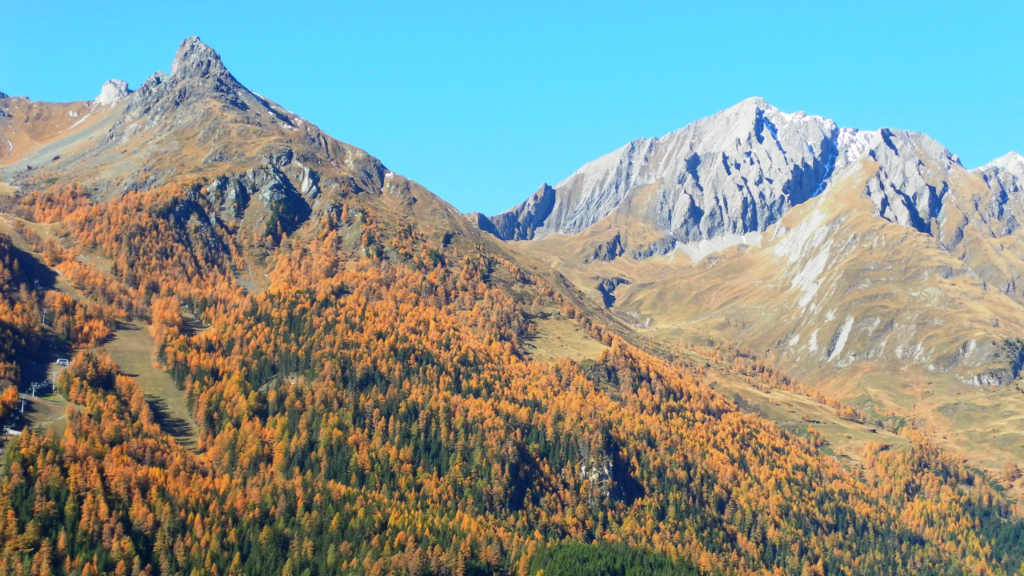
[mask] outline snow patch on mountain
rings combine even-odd
[[[839,357],[845,347],[854,323],[854,318],[851,316],[845,321],[836,334],[832,348],[828,356],[828,361],[832,361]]]
[[[863,131],[851,128],[842,128],[839,133],[838,140],[838,148],[842,153],[842,157],[837,160],[837,169],[847,166],[864,156],[867,152],[880,138],[880,131]]]

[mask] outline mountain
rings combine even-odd
[[[149,189],[172,181],[205,181],[218,212],[226,221],[239,221],[271,231],[279,224],[289,233],[338,207],[341,199],[358,195],[365,198],[387,196],[409,205],[409,212],[425,220],[445,222],[461,231],[467,228],[453,208],[411,181],[388,170],[377,158],[327,135],[312,124],[242,86],[226,68],[218,54],[195,37],[181,42],[168,74],[159,71],[133,92],[120,80],[105,83],[97,100],[70,104],[35,103],[23,98],[1,99],[0,133],[12,144],[6,156],[0,151],[0,179],[18,191],[74,182],[111,199],[131,190]],[[20,128],[30,117],[29,129]]]
[[[69,179],[110,188],[130,189],[158,185],[172,176],[199,175],[257,166],[285,154],[284,148],[291,148],[292,157],[316,159],[334,170],[369,174],[380,183],[385,169],[362,151],[336,141],[289,112],[243,87],[224,66],[218,54],[195,37],[181,43],[168,74],[158,71],[133,92],[120,80],[105,83],[98,98],[91,102],[75,103],[86,112],[60,124],[54,119],[55,133],[18,146],[18,156],[5,158],[3,177],[13,185],[32,185],[38,171],[52,172],[60,179]],[[24,122],[28,112],[16,114],[23,106],[46,110],[66,106],[61,104],[33,103],[21,98],[8,98],[3,106],[9,109],[10,130],[17,133],[16,122]],[[145,176],[136,166],[146,163]]]
[[[588,265],[621,267],[600,283],[610,308],[588,299],[577,252],[562,263],[549,259],[550,241],[576,237],[553,234],[528,242],[506,243],[482,231],[440,198],[238,83],[215,51],[193,37],[182,42],[168,74],[157,73],[136,90],[111,80],[94,101],[58,104],[3,97],[0,136],[10,144],[0,165],[0,419],[9,431],[0,461],[0,574],[579,574],[582,565],[594,573],[752,574],[1012,574],[1024,562],[1024,523],[1016,500],[1021,474],[945,451],[927,422],[852,406],[796,381],[759,356],[716,340],[725,330],[710,324],[701,345],[684,345],[636,325],[653,284],[625,280],[668,258],[607,250]],[[762,274],[793,272],[807,258],[817,263],[793,284],[803,294],[829,291],[819,263],[886,241],[907,251],[882,276],[933,248],[920,231],[878,217],[860,192],[878,168],[862,158],[816,197],[786,196],[760,247],[777,258]],[[829,360],[845,361],[858,347],[856,321],[829,346]],[[943,250],[929,254],[922,272],[939,273],[960,260]],[[729,270],[726,260],[712,256],[666,272]],[[960,246],[998,248],[973,227],[992,224],[979,217]],[[1013,300],[974,277],[972,285],[999,306]],[[967,295],[955,274],[938,291],[955,299]],[[848,196],[849,211],[822,201]],[[837,229],[859,231],[841,247]],[[699,305],[715,315],[717,294]],[[533,204],[540,214],[556,189]],[[894,231],[926,240],[908,245]],[[770,155],[780,167],[792,155]]]
[[[500,237],[509,240],[531,239],[553,233],[575,234],[615,213],[651,223],[684,244],[727,235],[762,231],[790,208],[819,193],[844,155],[840,142],[840,132],[833,122],[814,116],[784,114],[757,98],[752,98],[661,138],[639,139],[583,167],[553,188],[545,185],[525,203],[491,220]]]
[[[633,320],[641,333],[670,345],[707,340],[738,342],[820,389],[870,411],[896,410],[919,420],[933,422],[953,448],[972,454],[991,468],[1024,456],[1024,438],[1016,428],[1024,419],[1024,406],[1018,390],[1024,356],[1018,343],[1024,330],[1024,246],[1021,231],[1021,156],[1013,153],[975,170],[967,170],[950,151],[924,134],[885,128],[874,131],[849,130],[821,117],[781,112],[760,99],[750,99],[661,138],[639,140],[584,166],[555,187],[546,186],[523,204],[482,224],[483,229],[516,243],[517,249],[548,263],[612,312]]]
[[[699,253],[702,242],[711,241],[719,246],[739,243],[742,235],[763,232],[791,208],[823,193],[854,162],[866,156],[879,163],[878,177],[867,182],[866,191],[880,217],[927,233],[948,232],[941,240],[954,242],[961,233],[955,220],[948,231],[945,226],[954,216],[942,210],[956,199],[949,195],[951,182],[968,177],[958,159],[936,141],[920,133],[888,129],[865,131],[838,127],[834,121],[801,113],[783,113],[760,98],[752,98],[660,138],[640,139],[585,165],[554,187],[545,185],[524,203],[489,220],[488,230],[506,240],[527,240],[555,233],[577,234],[611,216],[652,227],[663,235],[654,247],[645,247],[642,256],[678,249]],[[1005,208],[1009,196],[993,196],[985,222],[1004,223],[1013,213]],[[982,169],[987,181],[1001,182],[994,164]],[[1003,168],[1004,177],[1012,180],[1012,169]],[[1002,160],[1005,165],[1012,163],[1012,155]]]
[[[1003,226],[1000,231],[1002,235],[1008,235],[1020,229],[1020,222],[1024,217],[1024,168],[1024,157],[1014,151],[971,172],[978,175],[995,194],[989,205],[984,207],[988,210],[984,215],[991,221],[1000,222]]]

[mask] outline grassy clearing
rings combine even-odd
[[[706,381],[720,393],[734,401],[744,411],[755,413],[776,423],[784,429],[801,436],[807,436],[809,427],[813,427],[825,441],[824,452],[831,454],[848,466],[859,466],[862,460],[867,442],[881,442],[896,448],[910,447],[908,441],[893,432],[878,428],[872,424],[865,424],[840,418],[835,409],[802,394],[779,389],[759,390],[749,383],[745,377],[735,373],[730,362],[718,363],[703,355],[689,350],[678,350],[680,362],[694,370],[704,366]]]
[[[607,347],[584,332],[575,321],[564,318],[556,314],[549,314],[534,319],[538,329],[536,334],[526,342],[526,348],[528,355],[537,360],[549,362],[565,358],[573,360],[597,359]]]
[[[67,427],[67,409],[79,409],[76,405],[70,403],[60,395],[31,398],[26,400],[25,416],[33,430],[40,432],[50,429],[56,435],[62,435]]]
[[[896,407],[899,413],[929,432],[933,440],[947,450],[961,454],[974,466],[988,472],[999,480],[1004,463],[1008,461],[1024,466],[1024,395],[1019,388],[1019,382],[993,388],[967,385],[945,377],[924,380],[881,376],[876,374],[865,374],[843,382],[838,380],[825,383],[823,388],[836,397],[845,398],[851,405],[867,411]],[[1015,497],[1024,499],[1024,480],[1008,486]]]
[[[858,464],[862,461],[865,448],[868,442],[880,442],[898,447],[905,447],[909,445],[905,439],[891,432],[868,425],[840,418],[834,409],[801,394],[783,390],[761,391],[746,383],[740,377],[716,370],[708,373],[709,380],[716,382],[718,390],[738,401],[741,406],[774,421],[784,428],[800,434],[806,434],[809,426],[813,426],[827,443],[825,449],[846,463]]]
[[[197,435],[197,429],[191,418],[187,405],[184,392],[177,387],[168,374],[159,368],[153,366],[152,355],[154,343],[147,326],[138,322],[122,323],[112,339],[102,346],[115,361],[123,373],[133,377],[145,394],[161,427],[185,446],[195,446]]]

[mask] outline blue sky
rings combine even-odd
[[[525,199],[544,181],[556,183],[579,166],[636,138],[662,135],[750,96],[759,95],[784,111],[802,110],[832,118],[841,125],[869,129],[885,126],[923,131],[938,139],[972,168],[1013,149],[1024,153],[1024,2],[957,3],[936,1],[667,3],[583,2],[265,2],[104,2],[8,2],[0,19],[0,91],[52,101],[92,99],[106,79],[118,77],[136,87],[155,70],[168,70],[178,43],[195,34],[219,51],[228,67],[243,84],[315,123],[342,141],[367,149],[395,171],[416,180],[464,211],[499,212]]]

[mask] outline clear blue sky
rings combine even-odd
[[[840,125],[868,129],[889,126],[927,132],[959,155],[969,168],[1013,150],[1024,152],[1024,2],[969,3],[926,1],[840,2],[635,3],[617,2],[359,2],[105,2],[87,2],[8,2],[0,15],[0,91],[52,101],[92,99],[106,79],[118,77],[136,87],[155,70],[168,70],[179,41],[195,34],[219,51],[229,69],[247,86],[315,123],[339,139],[366,149],[395,171],[415,179],[462,210],[495,213],[521,202],[543,182],[558,182],[582,164],[637,137],[661,135],[755,94],[786,111],[803,110],[835,119]]]

